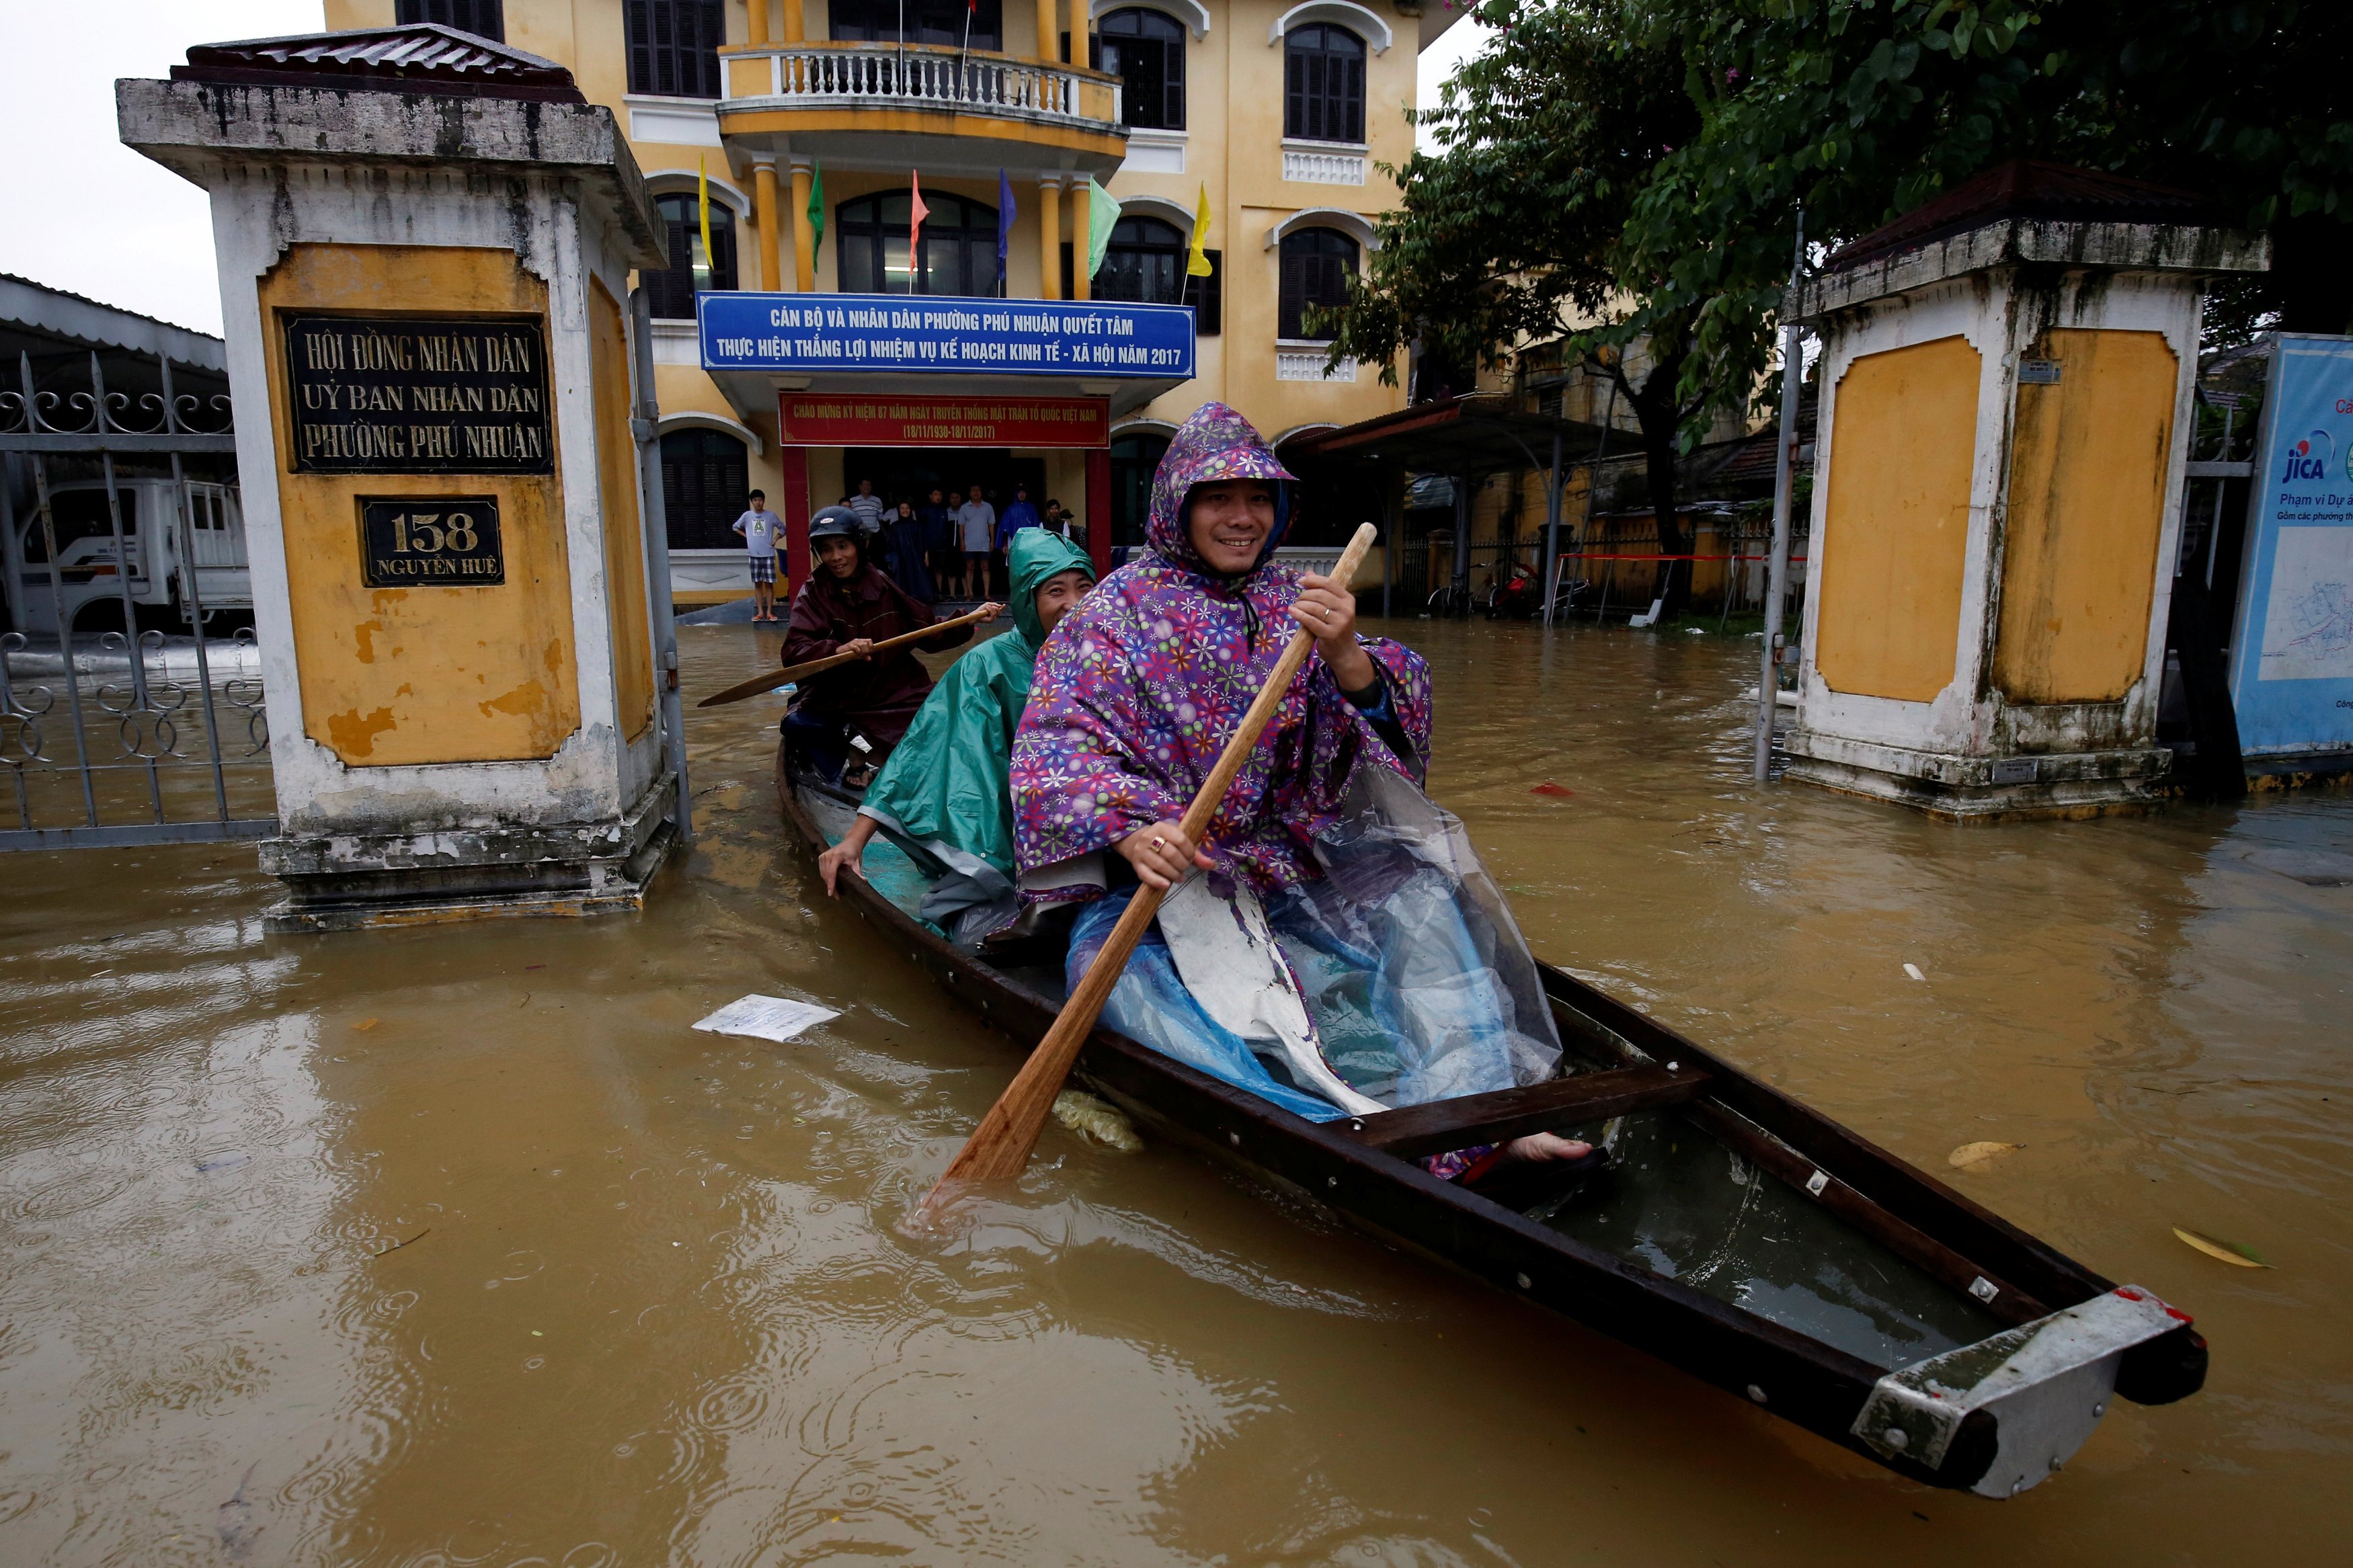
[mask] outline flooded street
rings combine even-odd
[[[2197,1316],[2214,1354],[2207,1392],[2170,1408],[2118,1405],[2065,1473],[2007,1505],[1919,1488],[1577,1325],[1369,1241],[1162,1143],[1123,1156],[1050,1127],[1018,1204],[952,1243],[912,1241],[892,1229],[1010,1077],[1016,1055],[821,890],[776,812],[773,698],[695,714],[691,702],[775,659],[767,627],[681,627],[699,842],[659,879],[642,917],[478,923],[321,937],[264,937],[273,889],[244,846],[15,855],[0,864],[0,1563],[15,1563],[757,1564],[890,1560],[916,1563],[2182,1563],[2344,1562],[2353,1451],[2352,888],[2295,880],[2296,850],[2353,851],[2353,796],[2318,794],[2106,821],[1957,829],[1885,805],[1746,779],[1754,641],[1401,621],[1438,674],[1433,795],[1466,819],[1539,954],[1629,998],[2114,1279],[2146,1284]],[[842,1016],[786,1047],[691,1032],[692,1021],[749,991],[817,1000]],[[2175,1226],[2249,1245],[2277,1268],[2238,1269],[2183,1246]],[[1949,1152],[1983,1140],[2024,1146],[1957,1173]]]

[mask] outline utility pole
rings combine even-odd
[[[1803,273],[1804,244],[1802,210],[1800,206],[1788,295],[1785,299],[1782,345],[1784,363],[1775,498],[1754,749],[1754,778],[1760,785],[1767,781],[1778,685],[1778,669],[1781,653],[1781,626],[1788,569],[1796,458],[1799,442],[1797,420],[1803,379],[1801,331],[1787,316],[1793,310]]]

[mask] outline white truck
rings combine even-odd
[[[192,631],[187,596],[190,573],[207,623],[216,626],[224,614],[243,616],[253,605],[238,490],[231,484],[187,481],[189,559],[183,560],[174,481],[165,478],[117,478],[124,561],[120,559],[102,479],[66,481],[48,489],[58,558],[54,564],[37,505],[16,508],[6,553],[8,603],[15,626],[32,634],[54,633],[60,599],[68,626],[77,634],[121,627],[122,572],[128,571],[129,595],[142,629]]]

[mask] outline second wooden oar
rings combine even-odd
[[[837,654],[753,678],[701,700],[697,708],[705,708],[740,701],[785,684],[821,673],[863,657],[868,658],[922,640],[959,626],[976,624],[985,618],[978,609],[966,615],[872,644],[864,656]]]
[[[928,1215],[964,1184],[1010,1179],[1023,1171],[1068,1072],[1166,893],[1145,886],[1139,889],[1046,1036],[926,1198],[920,1212]],[[1295,632],[1180,821],[1186,839],[1199,845],[1218,808],[1314,646],[1314,636],[1303,627]],[[1362,525],[1329,576],[1337,584],[1350,584],[1377,535],[1370,523]]]

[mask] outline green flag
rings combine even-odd
[[[1099,272],[1103,263],[1112,234],[1122,214],[1118,204],[1091,174],[1088,178],[1089,200],[1089,240],[1086,275],[1091,279]]]
[[[825,230],[825,203],[821,164],[813,163],[811,187],[807,213],[814,237],[821,242]]]

